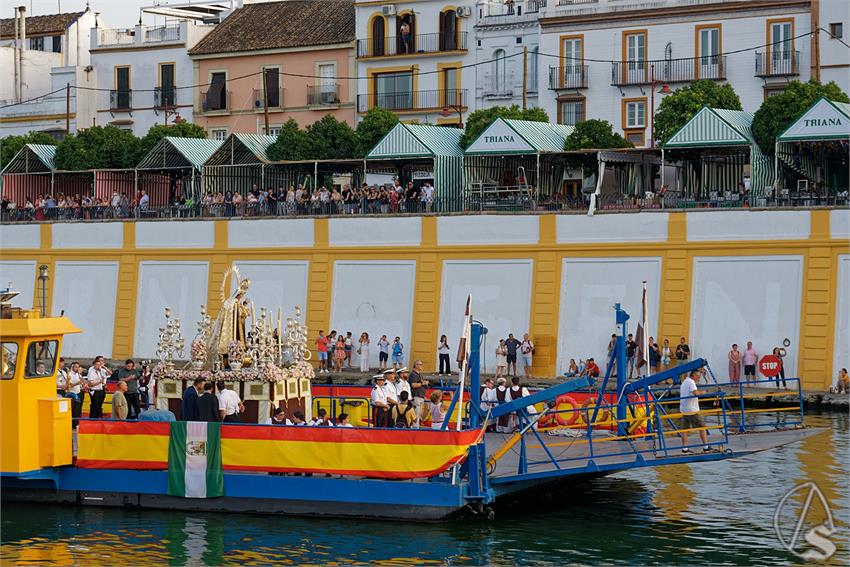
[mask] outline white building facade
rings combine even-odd
[[[187,51],[213,29],[214,25],[188,20],[180,20],[149,26],[140,24],[130,29],[94,29],[91,34],[91,56],[100,89],[97,95],[96,123],[101,126],[109,124],[132,130],[135,135],[143,137],[154,124],[171,124],[178,120],[193,121],[193,100],[194,92],[192,88],[193,66]]]
[[[810,30],[847,20],[846,4],[840,0],[760,0],[745,3],[739,0],[550,0],[540,19],[541,70],[538,74],[541,107],[560,123],[573,124],[589,118],[604,119],[639,148],[651,145],[653,115],[661,101],[664,84],[674,90],[699,78],[731,83],[740,98],[744,111],[756,111],[766,98],[783,90],[790,80],[806,81],[819,75],[823,81],[834,80],[846,91],[849,83],[847,48],[822,32],[817,40]],[[820,58],[816,57],[818,39],[821,43]],[[818,4],[821,24],[815,19]]]
[[[45,132],[57,138],[64,137],[67,128],[73,134],[79,125],[89,125],[94,114],[94,91],[75,88],[80,87],[96,88],[96,78],[90,67],[89,30],[97,24],[97,14],[88,9],[83,12],[30,16],[23,5],[15,9],[17,17],[0,20],[0,65],[6,79],[0,83],[0,129],[0,136],[20,135],[35,131]]]
[[[435,124],[462,124],[469,111],[473,110],[477,79],[474,66],[475,54],[473,49],[475,13],[473,0],[458,4],[446,0],[395,1],[355,0],[356,20],[357,93],[357,120],[372,107],[379,106],[397,113],[401,120]]]
[[[476,69],[475,108],[487,108],[493,106],[510,106],[515,104],[521,107],[538,107],[540,66],[539,47],[540,29],[538,19],[547,4],[546,0],[517,0],[507,3],[490,0],[480,0],[476,6],[475,41]]]

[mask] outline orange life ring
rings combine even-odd
[[[582,405],[582,410],[584,410],[585,422],[589,422],[593,410],[596,406],[596,400],[592,397],[588,397]],[[593,423],[603,423],[609,421],[610,413],[607,403],[599,408],[599,412],[597,414],[597,420]]]
[[[557,413],[555,418],[556,422],[559,426],[566,426],[573,425],[577,420],[579,416],[579,407],[575,399],[568,395],[561,395],[556,400],[555,411],[560,412]],[[560,408],[560,406],[564,404],[571,405],[571,410],[563,410],[564,414]]]

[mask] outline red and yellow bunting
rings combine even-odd
[[[406,479],[432,476],[446,470],[465,456],[469,446],[478,442],[484,430],[460,431],[272,426],[250,425],[223,425],[221,430],[222,464],[225,471],[287,472],[292,473],[321,473],[378,478]],[[78,431],[78,451],[77,466],[84,468],[166,470],[167,466],[170,424],[163,422],[152,423],[140,422],[81,421]]]

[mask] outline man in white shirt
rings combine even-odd
[[[682,453],[687,454],[691,452],[687,445],[687,429],[699,429],[698,434],[704,446],[703,451],[708,452],[711,450],[708,444],[708,439],[702,418],[699,414],[700,410],[698,396],[705,394],[697,388],[696,382],[700,377],[700,371],[694,370],[682,382],[680,389],[680,413],[682,413],[681,428]]]
[[[397,381],[396,370],[390,369],[384,372],[385,382],[382,387],[385,395],[388,406],[388,410],[391,410],[393,406],[398,403],[398,395],[396,391],[396,385]]]
[[[374,427],[388,427],[388,403],[384,386],[386,381],[383,374],[374,376],[375,384],[371,394],[372,420]]]
[[[534,344],[531,340],[529,334],[525,333],[520,347],[520,351],[522,356],[524,368],[524,375],[526,379],[532,378],[531,377],[532,358],[534,350]]]
[[[82,399],[82,389],[83,379],[79,362],[73,362],[68,373],[68,378],[66,396],[72,398],[72,418],[79,418],[81,413]]]
[[[59,362],[59,366],[57,370],[57,376],[56,380],[57,390],[57,397],[66,397],[68,386],[68,377],[67,373],[65,369],[65,358],[60,358]]]
[[[488,412],[495,408],[498,402],[494,380],[489,378],[486,379],[482,390],[480,399],[481,419],[482,423],[487,416]],[[488,431],[495,431],[495,424],[491,424],[488,428]]]
[[[98,419],[103,417],[102,407],[105,399],[105,388],[110,372],[104,365],[104,360],[102,356],[98,356],[94,360],[92,365],[87,372],[86,379],[91,400],[89,418]]]
[[[408,399],[412,400],[411,387],[408,380],[409,371],[407,367],[404,367],[398,370],[398,379],[395,383],[395,392],[396,394],[395,399],[400,401],[402,392],[408,392]]]
[[[147,211],[149,206],[150,198],[144,189],[141,192],[141,196],[139,202],[139,207],[141,211]]]
[[[223,381],[219,381],[217,384],[219,404],[219,409],[222,421],[226,423],[239,423],[239,413],[244,411],[244,405],[236,392],[227,388]]]

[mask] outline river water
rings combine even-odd
[[[2,505],[1,565],[246,565],[297,564],[462,565],[466,564],[527,565],[579,563],[677,564],[747,564],[804,563],[782,547],[774,527],[774,513],[783,496],[800,483],[813,481],[828,501],[837,530],[827,538],[837,549],[826,564],[847,565],[850,561],[848,534],[850,483],[848,415],[834,413],[806,416],[807,425],[827,428],[827,432],[795,444],[732,461],[663,467],[617,474],[582,485],[558,502],[538,503],[531,509],[499,509],[493,521],[448,521],[440,523],[416,523],[207,514],[15,504]],[[803,497],[798,492],[780,514],[780,528],[789,540]],[[804,532],[825,518],[823,507],[811,506]]]

